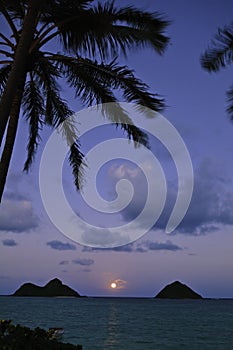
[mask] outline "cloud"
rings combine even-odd
[[[66,265],[70,262],[68,260],[64,260],[60,262],[59,265]]]
[[[132,244],[128,244],[123,246],[117,247],[112,249],[112,251],[123,252],[133,252],[134,250],[134,245]]]
[[[122,245],[129,241],[129,237],[124,233],[118,232],[111,232],[111,230],[107,228],[101,228],[101,230],[98,230],[93,227],[94,228],[85,227],[87,226],[83,225],[83,232],[82,239],[84,244],[98,247],[99,246],[104,248],[105,246],[109,246]]]
[[[127,284],[127,281],[126,281],[122,279],[116,279],[113,281],[111,282],[116,284],[115,290],[116,289],[125,289]]]
[[[34,214],[31,201],[25,197],[7,194],[1,205],[0,216],[0,231],[7,231],[17,233],[21,233],[28,232],[34,229],[38,226],[38,217]]]
[[[0,279],[3,280],[7,280],[12,278],[9,276],[4,275],[0,275]]]
[[[129,244],[125,245],[113,248],[94,248],[86,246],[83,247],[82,252],[107,252],[111,251],[120,252],[132,252],[134,251],[134,247],[133,244]]]
[[[85,269],[81,269],[83,270],[81,271],[86,273],[87,271],[87,273],[92,271],[92,270],[88,268],[83,268]]]
[[[217,231],[222,225],[233,225],[233,214],[232,210],[233,204],[233,193],[228,183],[219,176],[219,166],[209,159],[205,159],[197,171],[195,179],[195,184],[192,201],[191,202],[190,207],[185,217],[177,230],[182,233],[188,233],[198,235]]]
[[[222,176],[222,166],[211,159],[204,159],[198,168],[194,172],[194,187],[193,196],[187,212],[184,218],[177,228],[175,232],[184,234],[201,235],[214,232],[220,229],[222,225],[233,225],[233,198],[232,183]],[[123,220],[128,223],[134,219],[141,211],[145,203],[145,187],[142,183],[143,178],[141,172],[135,173],[130,178],[130,172],[125,170],[125,166],[114,169],[113,173],[115,177],[126,176],[131,182],[136,190],[132,201],[121,213]],[[167,197],[164,209],[160,217],[153,227],[153,230],[164,230],[169,218],[177,197],[177,184],[168,180],[168,190]],[[152,208],[148,215],[153,215],[154,208]]]
[[[168,240],[165,242],[159,242],[147,241],[143,242],[139,248],[141,247],[143,249],[148,251],[149,250],[154,251],[163,250],[174,251],[183,250],[183,248],[179,247],[179,246],[172,243],[172,242]]]
[[[51,247],[50,248],[61,251],[68,250],[76,250],[76,246],[72,244],[68,243],[64,243],[60,241],[56,240],[52,240],[54,241],[50,241],[45,244]]]
[[[130,252],[144,253],[150,251],[162,251],[160,250],[174,251],[172,252],[183,250],[183,248],[173,243],[169,240],[162,242],[151,241],[147,240],[148,241],[143,241],[139,243],[137,243],[137,242],[118,247],[114,248],[106,249],[101,249],[88,247],[84,247],[82,251],[85,252],[94,252],[103,251],[107,252],[112,251],[117,252],[121,252],[132,253]]]
[[[89,258],[90,259],[84,258],[82,259],[75,259],[71,261],[75,264],[77,264],[83,266],[89,266],[94,264],[94,260]]]
[[[143,172],[140,167],[135,168],[128,164],[114,165],[110,168],[109,173],[111,176],[113,183],[112,185],[115,189],[116,185],[116,182],[120,180],[124,179],[128,180],[133,187],[133,195],[132,199],[126,208],[120,212],[122,216],[125,221],[132,221],[140,213],[144,206],[146,202],[147,196],[147,181],[145,176]],[[126,202],[123,197],[129,198],[129,191],[126,190],[121,193],[121,198],[123,202]],[[145,162],[144,167],[149,170],[150,165]],[[153,215],[153,208],[151,208],[152,213]],[[121,203],[119,200],[119,206]]]
[[[118,180],[124,178],[134,178],[138,176],[141,172],[141,169],[138,167],[134,167],[127,165],[129,164],[124,164],[116,165],[118,164],[113,164],[109,169],[109,171],[108,172],[111,177],[116,179]]]
[[[19,245],[18,244],[15,240],[11,239],[5,239],[3,240],[2,241],[3,245],[6,246],[11,247]]]

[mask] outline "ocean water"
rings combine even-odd
[[[84,350],[164,350],[168,349],[207,350],[233,350],[233,300],[175,300],[108,298],[40,298],[18,297],[0,297],[0,319],[12,319],[14,323],[19,323],[33,328],[38,326],[46,329],[50,327],[63,327],[65,331],[63,341],[75,344],[82,344]]]

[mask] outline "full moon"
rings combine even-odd
[[[112,282],[114,283],[111,283],[111,288],[113,288],[113,289],[117,287],[116,283]]]

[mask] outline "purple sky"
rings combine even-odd
[[[175,232],[169,235],[164,231],[177,190],[177,179],[174,165],[164,148],[158,141],[151,140],[152,150],[159,159],[171,187],[168,192],[165,208],[155,228],[133,244],[112,250],[96,250],[76,244],[58,231],[50,221],[44,209],[39,192],[38,173],[41,154],[48,135],[47,131],[42,135],[43,140],[35,162],[29,174],[23,174],[21,170],[24,162],[27,133],[25,121],[21,122],[14,156],[3,202],[0,209],[0,294],[12,293],[21,284],[28,281],[42,285],[52,278],[57,277],[81,293],[87,295],[132,296],[153,296],[166,284],[176,280],[187,284],[205,297],[233,297],[232,267],[233,263],[233,184],[232,169],[233,127],[225,112],[226,104],[225,92],[233,82],[232,67],[217,74],[209,74],[201,69],[199,61],[200,55],[207,47],[217,28],[230,23],[232,19],[233,7],[232,1],[207,0],[203,1],[169,0],[145,0],[142,7],[147,10],[163,12],[172,22],[168,29],[168,34],[171,38],[171,43],[163,57],[156,56],[150,49],[131,54],[126,63],[136,71],[136,75],[151,86],[151,90],[165,96],[167,107],[163,114],[177,129],[183,138],[192,158],[195,179],[193,198],[187,214]],[[97,179],[97,185],[101,195],[106,199],[113,199],[114,189],[117,180],[123,176],[131,181],[135,189],[135,196],[131,204],[119,215],[105,218],[106,222],[116,225],[117,220],[127,221],[135,217],[145,201],[144,194],[143,176],[133,165],[122,160],[117,160],[104,165]],[[98,223],[104,219],[86,207],[81,198],[74,189],[70,172],[64,171],[65,192],[73,207],[81,216]],[[83,138],[83,148],[85,152],[102,140],[121,136],[120,132],[109,126]],[[79,103],[74,101],[71,90],[65,90],[64,94],[74,110],[78,111],[82,108]],[[130,4],[141,7],[141,1],[121,1],[116,2],[121,5]],[[117,288],[113,290],[109,285],[116,280]],[[59,209],[60,204],[53,203]]]

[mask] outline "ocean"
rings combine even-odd
[[[38,326],[47,329],[51,327],[64,327],[63,341],[83,345],[83,350],[165,350],[169,349],[176,350],[233,350],[233,300],[169,300],[128,298],[66,298],[2,297],[0,299],[0,319],[11,319],[15,325],[17,323],[34,328]]]

